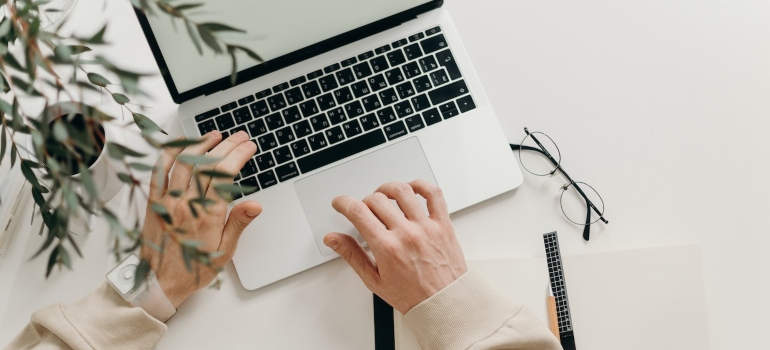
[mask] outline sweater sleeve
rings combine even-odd
[[[404,317],[405,322],[413,329],[421,346],[425,350],[439,349],[444,350],[466,349],[479,350],[485,349],[548,350],[557,350],[562,349],[556,338],[526,307],[508,302],[482,277],[472,272],[468,272],[438,293],[409,310]]]
[[[40,309],[33,314],[30,322],[19,335],[6,346],[5,350],[28,349],[152,349],[167,329],[166,325],[146,313],[143,309],[133,306],[124,300],[105,282],[96,290],[80,301],[71,305],[57,304]]]

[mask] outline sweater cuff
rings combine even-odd
[[[508,320],[516,316],[523,307],[509,303],[483,278],[474,272],[468,272],[439,292],[411,309],[404,316],[404,320],[413,330],[423,349],[466,349],[476,342],[489,337],[502,328]]]

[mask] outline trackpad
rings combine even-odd
[[[350,235],[363,243],[363,239],[354,227],[347,219],[332,208],[331,203],[334,198],[341,195],[348,195],[359,200],[372,193],[382,184],[393,181],[402,182],[410,182],[416,179],[422,179],[437,184],[418,139],[414,137],[339,165],[304,179],[295,182],[294,186],[321,254],[327,257],[335,252],[323,244],[323,238],[327,233],[338,232]]]

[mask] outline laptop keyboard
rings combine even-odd
[[[258,153],[238,174],[236,182],[259,191],[409,134],[477,108],[440,27],[435,27],[345,60],[197,115],[195,120],[202,135],[214,130],[220,130],[225,138],[239,131],[246,131],[258,147]],[[234,195],[235,200],[252,192]]]

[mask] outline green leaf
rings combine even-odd
[[[141,163],[140,163],[133,162],[128,164],[130,168],[140,171],[151,171],[154,169],[153,166],[148,165]]]
[[[203,3],[194,3],[190,4],[185,4],[179,5],[175,7],[175,10],[180,12],[183,11],[200,7],[204,5]]]
[[[231,46],[227,46],[227,50],[231,58],[231,68],[230,81],[231,85],[235,86],[237,82],[237,57],[235,52],[236,50]]]
[[[212,32],[216,32],[229,31],[236,32],[245,33],[245,31],[241,29],[236,28],[220,23],[215,23],[207,22],[209,23],[205,23],[199,24],[199,27],[203,27],[211,31]]]
[[[103,38],[106,32],[107,27],[106,23],[96,34],[89,38],[82,41],[93,44],[105,44],[105,42]]]
[[[73,248],[76,252],[81,259],[83,256],[81,251],[75,240],[72,238],[73,236],[72,234],[68,234],[67,237],[68,240],[71,244]]]
[[[9,53],[4,56],[3,59],[5,63],[6,63],[12,68],[18,71],[24,72],[25,70],[18,61],[15,57],[14,55],[9,52]]]
[[[98,192],[95,185],[91,172],[84,163],[80,163],[79,166],[81,182],[82,182],[88,193],[94,199],[98,197]]]
[[[17,155],[16,149],[15,147],[11,147],[10,150],[11,168],[13,168],[15,164]]]
[[[218,184],[214,186],[215,190],[221,198],[226,199],[230,199],[232,194],[237,194],[243,192],[252,192],[256,190],[256,188],[243,186],[232,184]]]
[[[39,256],[43,252],[48,249],[53,242],[55,237],[55,235],[49,231],[45,241],[44,242],[35,254],[29,259],[30,261],[34,259]]]
[[[18,77],[12,75],[11,80],[16,87],[20,89],[27,94],[31,96],[42,96],[34,87],[33,85],[25,81]]]
[[[25,178],[33,187],[33,188],[40,189],[41,187],[39,183],[38,179],[34,172],[27,163],[23,162],[21,162],[21,169],[22,173]]]
[[[139,264],[136,269],[134,276],[134,286],[132,289],[133,292],[136,288],[140,287],[145,281],[149,275],[150,269],[150,262],[145,259],[141,259]]]
[[[56,246],[58,247],[54,248],[49,256],[49,259],[47,264],[46,273],[46,278],[47,278],[51,275],[52,270],[58,259],[60,251],[60,246]]]
[[[5,37],[11,30],[11,21],[6,17],[4,17],[0,23],[0,37]]]
[[[195,27],[193,27],[193,24],[189,21],[185,20],[184,22],[189,36],[192,41],[194,44],[200,56],[201,55],[203,54],[202,46],[200,42],[199,36],[200,35],[196,34]]]
[[[101,75],[97,73],[88,73],[87,76],[89,81],[93,84],[101,87],[105,87],[110,84],[112,84],[106,78]]]
[[[177,160],[188,164],[197,165],[203,165],[218,162],[220,158],[209,157],[205,156],[185,155],[181,155],[177,157]]]
[[[0,164],[2,164],[2,162],[5,156],[7,144],[7,140],[6,129],[5,124],[0,122]],[[0,118],[4,118],[4,116],[0,116]]]
[[[0,74],[0,84],[2,85],[1,89],[4,93],[8,93],[10,90],[10,85],[7,80],[4,74]]]
[[[67,143],[69,140],[69,135],[67,131],[67,129],[63,122],[59,121],[55,121],[53,128],[53,133],[56,140],[62,143]]]
[[[72,269],[71,262],[71,258],[68,251],[62,246],[60,246],[59,249],[60,260],[62,264],[71,270]]]
[[[184,193],[184,191],[183,190],[175,189],[176,190],[171,190],[167,193],[170,195],[175,198],[177,198],[181,197]]]
[[[234,49],[239,50],[247,54],[248,56],[256,61],[260,62],[264,62],[264,59],[259,55],[250,49],[242,46],[233,45],[229,45]]]
[[[119,179],[123,182],[127,184],[132,185],[134,184],[134,180],[129,174],[120,172],[120,173],[117,174]]]
[[[181,148],[199,144],[204,140],[201,139],[182,139],[178,140],[175,140],[161,145],[162,148]]]
[[[157,214],[167,223],[173,226],[173,222],[169,212],[167,208],[163,205],[159,203],[152,203],[150,204],[151,210]]]
[[[122,145],[116,143],[108,142],[107,144],[107,148],[109,156],[114,159],[122,159],[127,156],[140,158],[146,156],[146,155],[133,150]]]
[[[213,178],[217,178],[232,179],[236,176],[235,175],[217,171],[211,170],[201,170],[199,173],[206,176]]]
[[[140,129],[143,133],[160,132],[165,135],[169,134],[165,131],[153,121],[145,115],[138,113],[133,113],[132,115],[135,123]]]
[[[220,54],[222,53],[222,49],[219,44],[218,41],[212,32],[207,28],[201,25],[197,25],[198,31],[202,39],[207,46],[212,49],[215,53]]]
[[[117,103],[121,105],[125,105],[125,104],[130,102],[130,100],[126,95],[118,93],[113,93],[112,96],[116,103]]]

